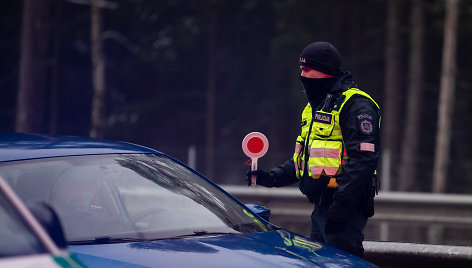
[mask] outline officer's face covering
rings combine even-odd
[[[308,78],[303,76],[299,76],[305,90],[305,93],[310,103],[313,107],[317,107],[323,101],[327,94],[332,88],[338,77],[320,78]]]

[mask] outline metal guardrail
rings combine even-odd
[[[382,241],[389,240],[389,231],[392,237],[398,230],[390,231],[391,227],[397,223],[409,226],[419,226],[428,229],[428,236],[440,234],[445,227],[456,229],[461,229],[467,234],[472,232],[472,195],[389,192],[380,192],[375,201],[375,215],[369,220],[369,224],[377,224],[380,233],[379,237],[371,240],[377,240]],[[472,267],[472,247],[394,242],[380,242],[366,241],[364,244],[366,253],[365,258],[381,267],[424,267],[425,265],[451,267]],[[279,188],[249,187],[245,186],[223,185],[223,188],[244,203],[258,203],[269,207],[271,211],[271,222],[277,225],[304,235],[309,235],[310,217],[313,207],[301,193],[298,188],[291,187]],[[441,240],[428,239],[427,243],[441,243]],[[401,225],[401,229],[408,229]]]
[[[446,224],[450,226],[459,226],[463,228],[472,228],[472,195],[444,194],[414,193],[398,192],[379,192],[375,199],[375,205],[376,211],[372,220],[393,222],[397,221],[431,224]],[[290,187],[280,188],[248,187],[244,186],[224,185],[224,189],[245,203],[249,202],[253,203],[258,201],[270,208],[272,215],[277,216],[287,215],[294,216],[303,216],[310,215],[313,207],[300,192],[298,188]]]
[[[472,247],[456,246],[432,245],[391,242],[380,242],[366,241],[363,243],[365,250],[364,260],[365,259],[381,267],[472,267]]]

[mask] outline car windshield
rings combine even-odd
[[[3,195],[0,195],[0,257],[7,257],[32,254],[45,253],[47,252],[38,238],[26,224],[12,205]]]
[[[250,212],[212,184],[191,170],[166,156],[146,154],[116,154],[114,155],[94,155],[62,157],[9,162],[0,164],[0,173],[26,202],[42,201],[51,205],[57,212],[64,228],[69,243],[103,243],[130,240],[151,240],[221,233],[262,232],[269,228]]]

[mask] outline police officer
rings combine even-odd
[[[340,72],[341,58],[336,48],[328,42],[316,42],[304,47],[299,59],[301,73],[300,77],[308,102],[302,114],[301,134],[297,137],[294,156],[280,166],[269,170],[247,171],[248,183],[252,175],[257,175],[257,184],[268,187],[281,187],[298,182],[300,191],[314,204],[314,210],[311,216],[311,227],[310,238],[323,242],[362,257],[364,253],[362,244],[364,237],[362,233],[368,218],[373,215],[373,198],[377,189],[377,181],[375,176],[379,154],[379,137],[380,109],[374,100],[366,93],[358,89],[349,72]]]

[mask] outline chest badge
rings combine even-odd
[[[328,114],[316,112],[314,115],[314,121],[316,122],[328,124],[331,124],[332,119],[332,115],[330,114]]]

